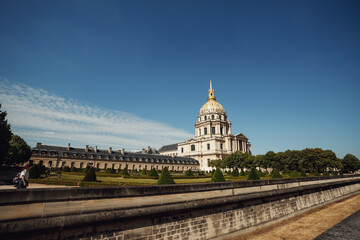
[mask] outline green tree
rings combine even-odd
[[[162,172],[157,182],[157,184],[161,185],[164,184],[175,184],[175,183],[171,175],[166,167],[162,170]]]
[[[129,169],[125,168],[121,171],[120,175],[125,176],[130,176],[129,172],[128,174],[128,170]]]
[[[74,166],[72,167],[71,167],[70,171],[72,172],[76,172],[77,170],[75,166]]]
[[[30,169],[29,174],[29,178],[31,178],[35,179],[40,178],[41,171],[40,168],[41,168],[39,164],[36,164]]]
[[[107,168],[105,171],[106,173],[115,174],[116,172],[117,171],[113,168]]]
[[[231,173],[231,176],[234,177],[239,177],[239,173],[238,169],[234,169]]]
[[[345,173],[349,173],[349,172],[353,173],[358,170],[360,169],[360,163],[359,159],[355,156],[351,154],[347,154],[341,161],[341,162],[343,166],[343,170]]]
[[[153,168],[149,171],[148,176],[155,177],[157,178],[158,176],[158,174],[155,168]]]
[[[268,151],[264,156],[263,161],[265,166],[270,167],[274,168],[274,167],[276,164],[276,154],[272,151]]]
[[[255,168],[251,168],[250,174],[249,175],[247,179],[248,180],[259,180],[260,178],[256,169]]]
[[[224,182],[226,181],[221,170],[218,167],[213,174],[212,177],[211,182]]]
[[[20,164],[21,163],[27,162],[30,158],[31,154],[31,149],[30,147],[20,136],[12,134],[11,139],[9,143],[8,155],[6,158],[6,164],[9,165],[16,163]]]
[[[228,156],[224,159],[224,163],[222,168],[228,168],[232,169],[236,168],[241,169],[248,168],[252,163],[251,161],[254,159],[250,158],[249,159],[249,154],[238,151],[236,151]]]
[[[224,164],[224,160],[218,159],[214,160],[211,160],[209,164],[209,167],[218,168],[225,168]]]
[[[142,177],[143,176],[147,175],[147,172],[144,168],[141,172]]]
[[[97,180],[95,170],[92,166],[88,171],[83,179],[83,181],[88,182],[97,182]]]
[[[185,176],[194,176],[194,175],[191,169],[189,169],[185,172]]]
[[[6,119],[7,113],[2,111],[1,110],[1,103],[0,106],[0,166],[6,163],[6,157],[7,157],[10,144],[11,136],[11,128],[10,124],[8,124]]]
[[[282,176],[277,169],[275,169],[271,172],[270,176],[273,178],[284,178]]]

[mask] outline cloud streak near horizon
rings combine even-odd
[[[172,127],[165,124],[146,119],[141,118],[131,114],[119,111],[100,109],[99,107],[83,104],[71,99],[66,99],[50,93],[42,89],[36,89],[24,84],[11,82],[5,79],[0,79],[0,102],[2,105],[2,110],[8,113],[7,117],[8,121],[11,125],[12,131],[23,138],[31,144],[38,142],[49,145],[54,144],[59,144],[64,145],[71,142],[73,146],[82,147],[86,145],[95,146],[102,148],[112,147],[116,149],[138,150],[150,146],[158,148],[163,145],[183,141],[191,137],[191,134],[183,130]]]

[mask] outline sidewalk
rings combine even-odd
[[[44,184],[30,183],[28,188],[58,188],[63,188],[76,187],[78,186],[73,186],[57,185],[48,185]],[[9,189],[17,189],[13,186],[15,185],[0,185],[0,190]]]

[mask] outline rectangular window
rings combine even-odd
[[[214,120],[214,115],[212,115],[212,120]]]
[[[220,133],[222,136],[223,132],[223,127],[220,127]]]
[[[220,148],[222,151],[223,148],[223,144],[220,144]]]
[[[199,129],[199,136],[201,136],[201,129]]]
[[[207,128],[204,128],[204,134],[207,135]]]
[[[181,148],[181,152],[182,154],[184,149],[182,148]]]
[[[210,144],[207,144],[207,150],[210,150]]]
[[[215,134],[215,127],[212,127],[212,134]]]
[[[195,145],[191,145],[191,151],[195,151]]]

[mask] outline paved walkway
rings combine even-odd
[[[317,237],[316,236],[315,240],[345,240],[343,239],[350,240],[356,240],[360,239],[360,210],[350,216],[334,226]]]
[[[73,186],[57,185],[48,185],[44,184],[30,183],[28,188],[58,188],[75,187],[77,186]],[[0,185],[0,190],[5,189],[17,189],[13,186],[15,185]]]

